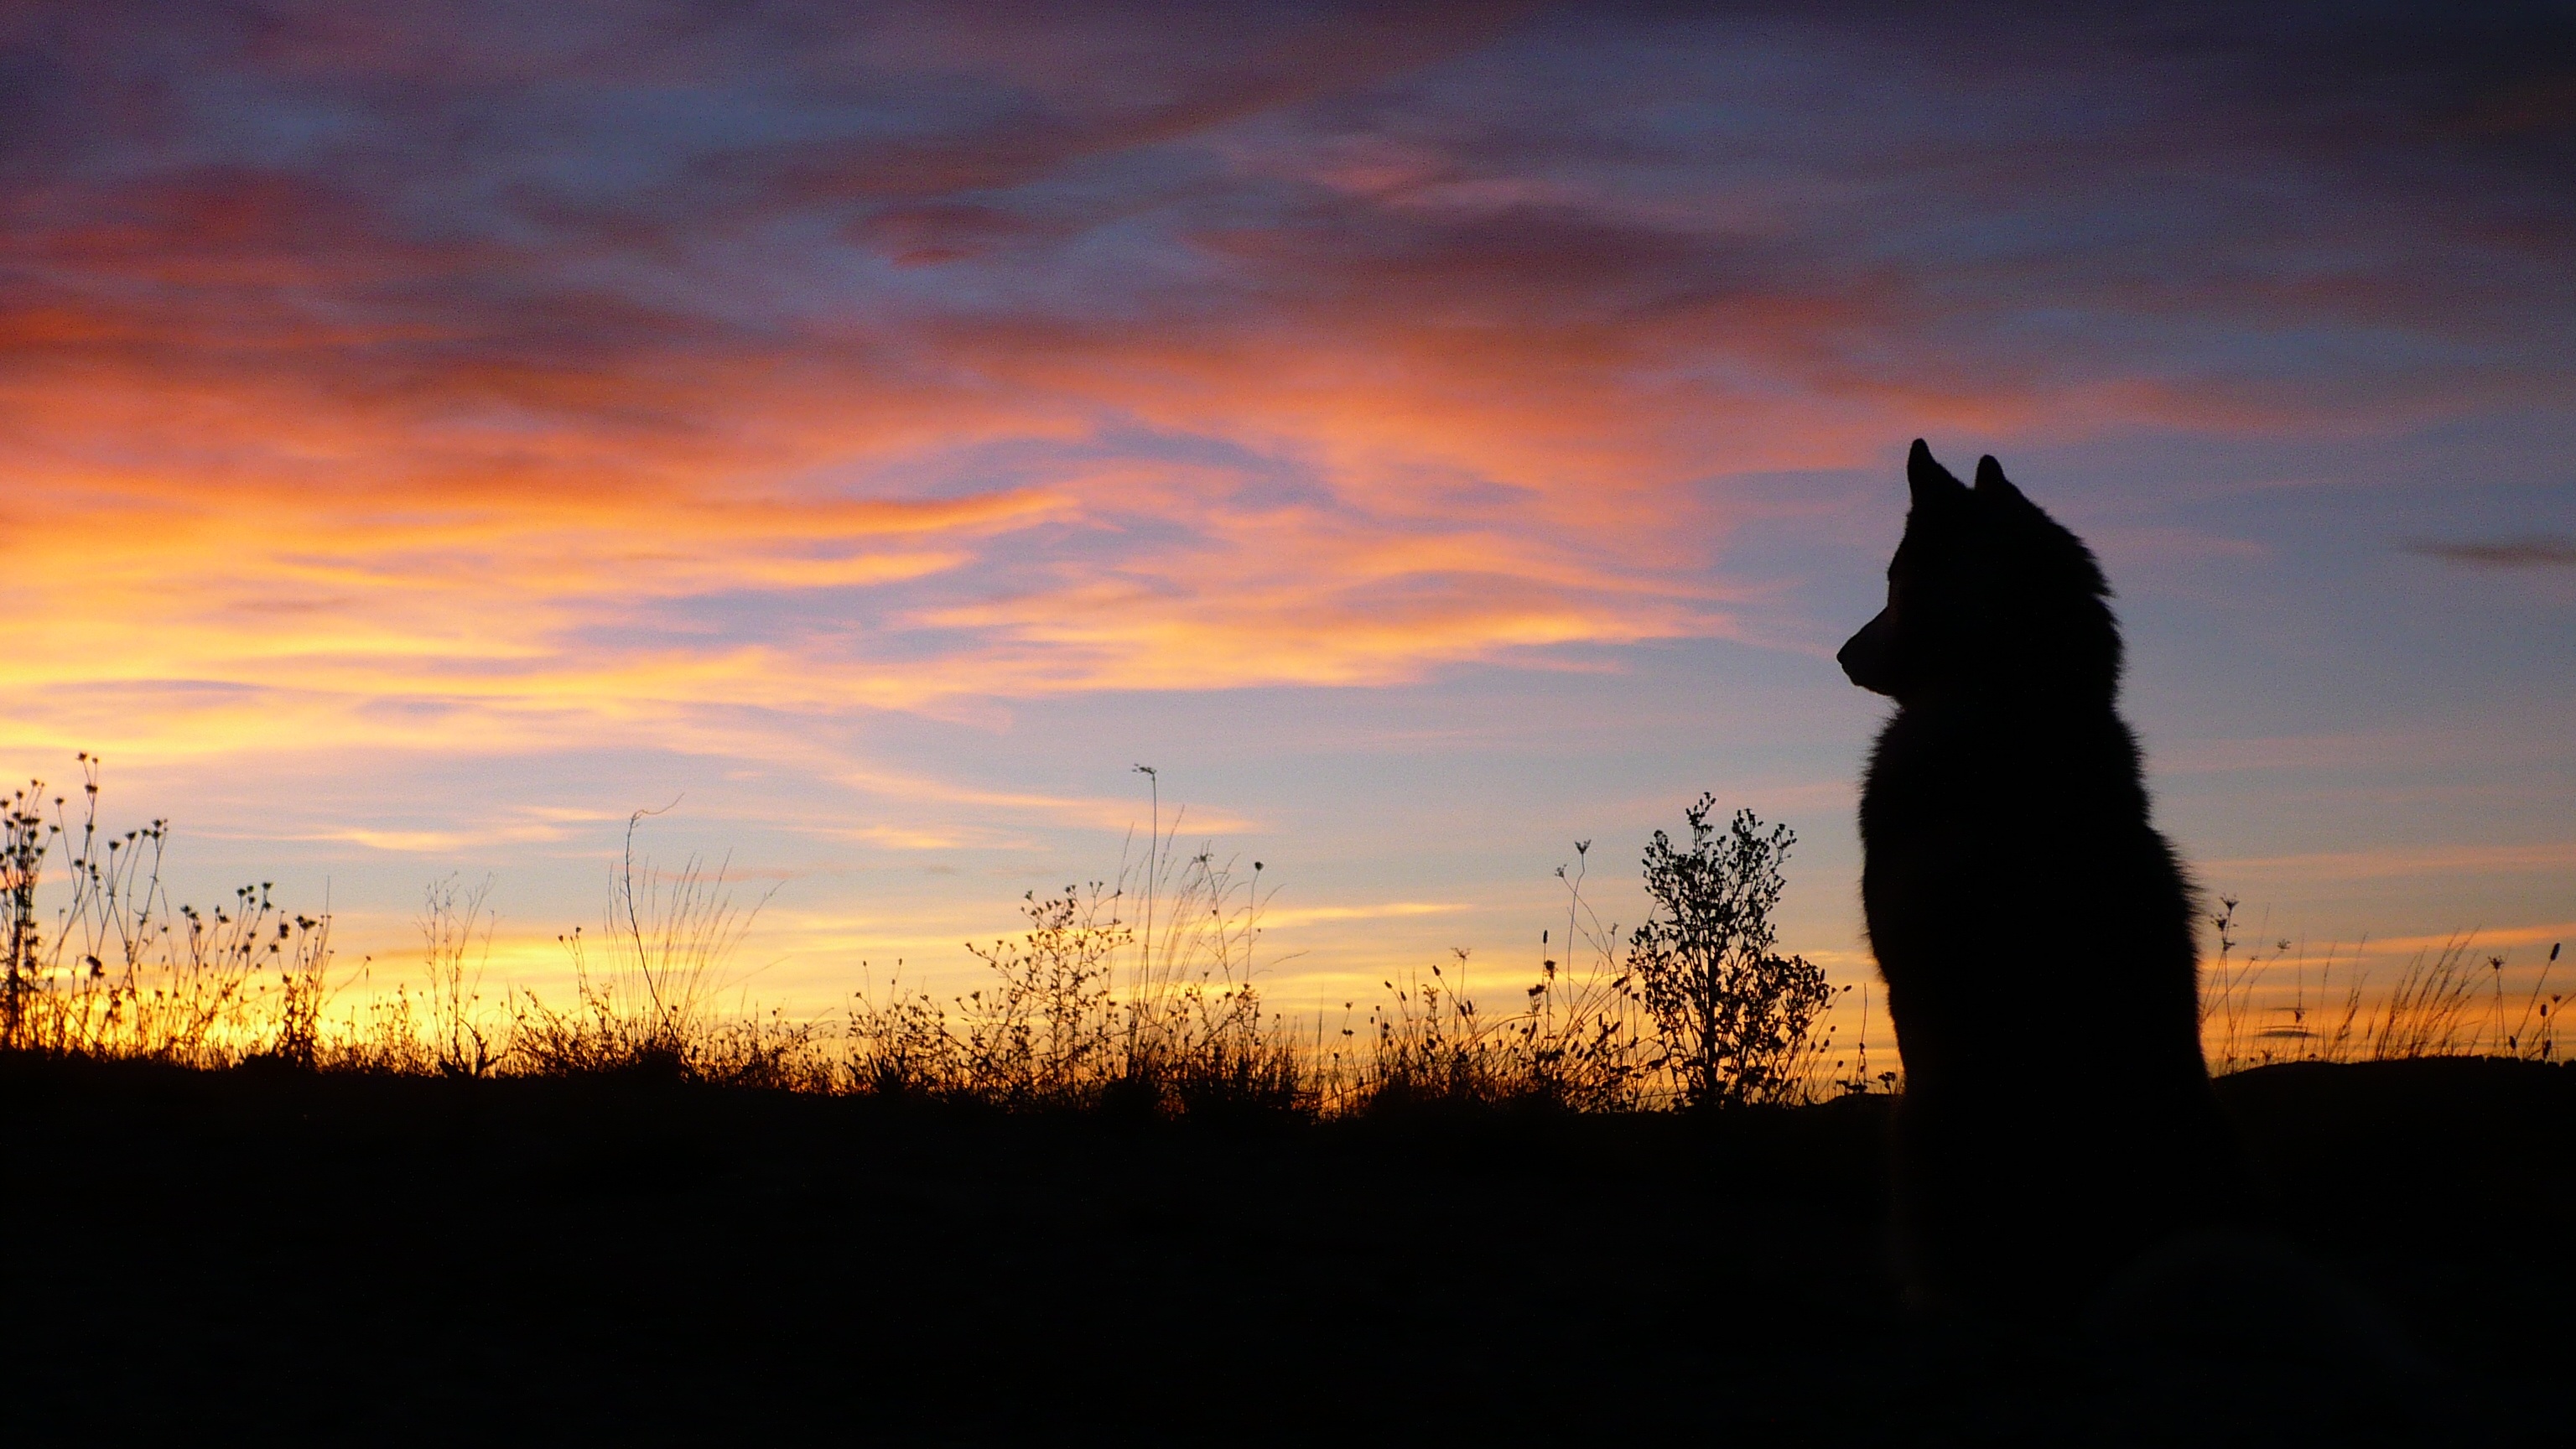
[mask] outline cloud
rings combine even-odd
[[[1391,902],[1387,903],[1344,906],[1286,907],[1265,910],[1260,918],[1263,929],[1276,930],[1311,924],[1418,917],[1453,914],[1471,909],[1464,904],[1432,902]]]
[[[2409,551],[2450,563],[2480,569],[2559,568],[2576,566],[2576,538],[2553,535],[2529,535],[2515,538],[2487,541],[2418,542],[2407,545]]]
[[[305,838],[355,843],[373,850],[402,853],[452,855],[473,847],[488,848],[497,843],[552,842],[565,838],[570,832],[559,827],[522,827],[509,829],[468,832],[433,830],[382,830],[348,829]]]
[[[2498,929],[2485,927],[2475,931],[2375,939],[2355,945],[2356,954],[2389,955],[2444,951],[2461,948],[2492,952],[2524,947],[2555,945],[2576,934],[2576,922],[2555,922]],[[2531,965],[2529,961],[2512,964]]]
[[[2378,849],[2215,860],[2203,863],[2203,874],[2239,872],[2261,876],[2291,875],[2326,880],[2384,880],[2430,874],[2477,874],[2489,876],[2563,870],[2576,866],[2576,842],[2539,842],[2527,844]]]
[[[994,790],[877,769],[842,767],[833,777],[836,783],[876,798],[919,806],[972,807],[1032,823],[1069,824],[1107,831],[1131,830],[1140,827],[1138,805],[1132,798],[1063,796],[1027,791]],[[1165,828],[1191,836],[1242,834],[1257,828],[1256,823],[1232,812],[1200,806],[1180,808]]]

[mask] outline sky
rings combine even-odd
[[[168,817],[174,893],[210,902],[246,880],[335,915],[342,958],[400,973],[432,882],[490,882],[496,981],[561,982],[560,933],[599,920],[631,811],[644,855],[722,861],[759,913],[731,968],[741,995],[819,1016],[899,958],[914,982],[963,983],[1027,893],[1113,875],[1156,813],[1185,849],[1262,865],[1271,999],[1332,1007],[1462,948],[1495,995],[1514,996],[1565,919],[1567,865],[1605,923],[1637,921],[1639,849],[1703,792],[1796,830],[1782,942],[1863,983],[1853,779],[1885,705],[1842,679],[1832,653],[1878,607],[1913,437],[1962,469],[1986,452],[2103,557],[2131,643],[2125,706],[2147,749],[2160,826],[2261,936],[2398,955],[2463,930],[2527,967],[2576,924],[2576,23],[2565,6],[1142,5],[635,3],[19,3],[0,6],[0,611],[0,768],[60,790],[97,753],[109,825]]]

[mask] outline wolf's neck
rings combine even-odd
[[[2099,720],[2119,721],[2116,690],[2066,690],[2009,677],[1988,681],[1968,681],[1917,694],[1900,701],[1900,714],[1915,713],[1933,718],[1988,722],[2029,721],[2042,728],[2077,728]]]
[[[1882,734],[1870,768],[1873,782],[1907,791],[1986,790],[1999,775],[2034,780],[2069,774],[2088,782],[2088,791],[2108,786],[2124,794],[2142,788],[2142,764],[2134,736],[2108,698],[2045,701],[1992,696],[1936,698],[1902,704]]]

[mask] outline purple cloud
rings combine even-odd
[[[2550,568],[2576,567],[2576,539],[2561,535],[2532,535],[2495,541],[2421,542],[2408,545],[2410,552],[2469,567],[2485,569]]]

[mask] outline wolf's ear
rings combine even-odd
[[[1924,440],[1919,438],[1913,442],[1907,461],[1907,475],[1912,502],[1917,506],[1938,506],[1964,496],[1967,490],[1950,472],[1932,457]]]
[[[2005,477],[1997,460],[1991,454],[1981,457],[1975,473],[1974,489],[1980,495],[2011,502],[2027,502],[2026,498]]]

